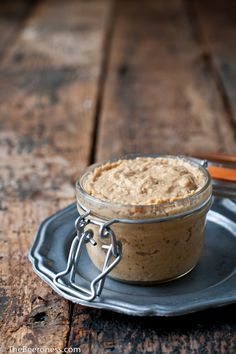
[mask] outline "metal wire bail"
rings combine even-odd
[[[76,234],[71,244],[66,269],[56,274],[53,278],[53,282],[56,287],[79,299],[91,301],[101,294],[107,274],[120,262],[122,255],[122,246],[120,242],[116,240],[113,230],[105,224],[100,226],[99,234],[101,238],[110,238],[111,242],[110,245],[104,245],[101,247],[107,251],[103,266],[102,272],[97,277],[91,281],[89,290],[75,283],[75,275],[83,248],[84,245],[89,242],[94,246],[98,246],[96,242],[93,238],[93,230],[84,228],[90,223],[94,223],[90,219],[86,218],[90,215],[90,211],[88,211],[83,214],[79,215],[75,222]],[[114,258],[112,262],[110,260]]]

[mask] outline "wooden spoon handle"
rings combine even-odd
[[[198,152],[194,153],[193,152],[192,156],[202,159],[205,159],[210,161],[221,162],[235,163],[236,165],[236,155],[231,155],[216,153],[196,153]]]

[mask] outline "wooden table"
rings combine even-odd
[[[0,168],[0,218],[1,232],[0,241],[1,283],[0,288],[3,354],[9,352],[10,347],[51,348],[80,347],[81,353],[236,353],[236,305],[176,318],[137,318],[75,305],[59,297],[33,273],[27,255],[39,223],[46,217],[74,201],[74,182],[81,170],[94,161],[129,152],[173,153],[212,152],[236,153],[235,127],[236,121],[236,5],[235,1],[125,0],[103,0],[21,1],[1,1],[0,34]]]

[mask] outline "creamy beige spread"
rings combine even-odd
[[[130,205],[147,205],[158,204],[184,198],[188,196],[192,195],[202,188],[206,182],[206,178],[200,168],[182,159],[178,159],[169,157],[138,157],[134,159],[125,159],[114,162],[109,162],[96,168],[88,177],[84,187],[87,193],[103,201],[111,201],[119,204]]]

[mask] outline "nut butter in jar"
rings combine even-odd
[[[112,223],[111,228],[116,238],[122,245],[122,258],[120,262],[111,272],[109,276],[117,280],[139,284],[164,282],[183,276],[194,268],[200,257],[204,241],[204,231],[206,216],[211,204],[212,192],[211,181],[207,169],[195,162],[182,156],[158,155],[129,155],[119,158],[92,165],[85,171],[76,183],[76,189],[77,205],[79,213],[83,214],[85,210],[90,210],[90,216],[100,223],[106,223],[114,219],[119,222]],[[105,253],[104,246],[109,242],[99,236],[99,226],[92,225],[96,247],[88,243],[86,246],[89,257],[99,270],[103,268]]]

